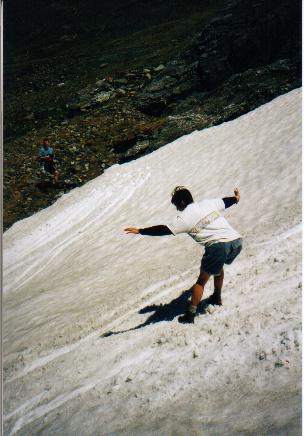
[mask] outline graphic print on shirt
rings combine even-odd
[[[217,211],[214,211],[212,212],[203,218],[191,229],[190,228],[189,234],[194,240],[198,233],[200,233],[203,229],[214,221],[222,215]]]

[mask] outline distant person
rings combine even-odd
[[[221,293],[224,279],[224,264],[231,264],[233,261],[242,250],[242,239],[238,232],[231,227],[227,221],[220,213],[225,209],[239,202],[240,198],[240,191],[236,188],[233,197],[227,197],[220,199],[205,199],[199,202],[194,202],[192,195],[189,190],[182,186],[177,186],[173,191],[171,201],[180,212],[171,225],[159,225],[142,229],[136,228],[126,228],[125,232],[130,233],[153,236],[176,235],[182,233],[187,233],[197,242],[206,248],[201,263],[200,274],[196,283],[192,288],[192,294],[191,303],[184,314],[177,319],[182,323],[194,323],[194,319],[197,311],[197,307],[202,297],[205,286],[210,276],[214,275],[214,291],[207,301],[211,304],[216,305],[222,305]]]
[[[59,178],[59,174],[54,165],[54,152],[53,148],[49,146],[49,142],[48,139],[43,139],[43,143],[39,150],[39,158],[41,166],[42,173],[44,174],[48,173],[49,174],[53,177],[55,185],[56,184],[58,184]]]

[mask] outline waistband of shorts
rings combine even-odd
[[[210,242],[205,244],[206,249],[208,247],[210,247],[218,244],[222,244],[234,242],[239,240],[241,244],[243,242],[243,238],[241,237],[239,237],[232,240],[222,241],[217,242],[211,241]]]

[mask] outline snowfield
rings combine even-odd
[[[61,197],[54,205],[12,226],[4,235],[3,351],[4,359],[4,435],[61,435],[150,435],[207,435],[301,435],[301,429],[301,144],[301,89],[297,89],[233,121],[182,137],[151,154],[132,162],[111,167],[101,176]],[[222,307],[209,306],[198,315],[193,326],[179,324],[176,317],[185,310],[191,286],[198,276],[203,249],[187,235],[156,237],[125,234],[122,229],[169,223],[177,213],[170,202],[170,194],[175,185],[186,185],[197,199],[230,196],[237,185],[241,192],[241,202],[224,213],[227,219],[244,237],[244,249],[234,263],[226,268]],[[210,279],[203,298],[213,293],[213,283]]]

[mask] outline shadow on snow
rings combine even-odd
[[[109,331],[101,335],[100,337],[106,337],[131,331],[139,329],[148,325],[153,324],[164,321],[172,321],[176,317],[184,313],[188,303],[188,300],[191,294],[191,289],[183,291],[180,296],[170,302],[166,304],[152,305],[140,309],[138,313],[143,314],[153,312],[147,319],[146,321],[132,328],[126,330],[118,331]],[[197,309],[197,314],[206,314],[206,308],[209,304],[208,302],[209,298],[208,298],[201,301]]]

